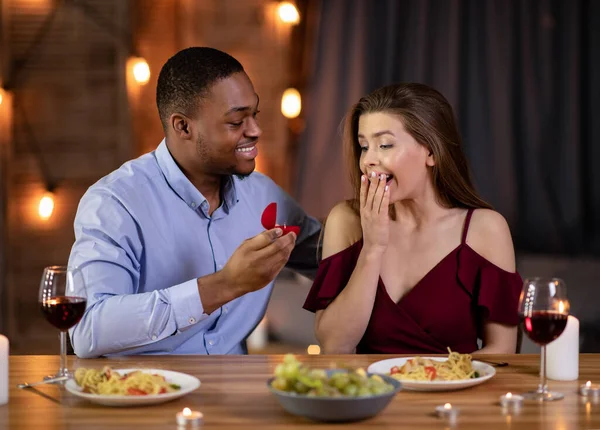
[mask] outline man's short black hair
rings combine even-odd
[[[165,130],[168,128],[168,122],[170,115],[174,112],[180,112],[189,116],[194,116],[199,101],[204,97],[214,83],[235,73],[244,71],[243,66],[234,58],[228,54],[213,48],[205,47],[191,47],[180,51],[169,59],[162,68],[158,77],[157,90],[157,105],[161,121]]]

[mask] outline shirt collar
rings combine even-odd
[[[196,187],[192,184],[179,167],[172,156],[164,138],[156,150],[155,155],[159,166],[167,182],[173,191],[190,207],[195,210],[201,208],[206,214],[208,211],[208,201]],[[234,177],[228,176],[225,180],[222,189],[222,193],[225,204],[225,209],[227,212],[238,202]]]

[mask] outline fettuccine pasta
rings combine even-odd
[[[135,371],[122,375],[108,367],[104,367],[101,371],[94,369],[78,368],[75,372],[75,380],[78,385],[83,388],[84,392],[101,395],[148,395],[163,394],[178,391],[180,386],[168,383],[163,376],[155,374],[146,373],[141,371]]]
[[[452,352],[448,347],[449,355],[447,361],[438,361],[417,357],[406,362],[402,367],[394,366],[390,371],[390,376],[397,380],[422,381],[449,381],[470,379],[480,377],[479,372],[475,371],[472,366],[471,355]]]

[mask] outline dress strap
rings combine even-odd
[[[470,208],[467,213],[464,224],[463,229],[461,244],[465,244],[466,242],[467,235],[471,218],[474,211],[474,209]]]

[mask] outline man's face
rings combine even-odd
[[[253,172],[258,151],[256,146],[258,139],[262,133],[256,119],[259,99],[248,76],[240,71],[214,84],[205,98],[200,102],[197,117],[193,122],[196,133],[196,157],[199,157],[198,164],[201,170],[208,174],[227,175],[234,174],[244,176]]]

